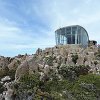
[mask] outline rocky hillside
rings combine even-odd
[[[97,46],[92,46],[85,48],[83,48],[79,45],[65,45],[67,46],[60,45],[62,46],[57,46],[50,48],[46,48],[45,50],[39,49],[37,50],[35,54],[31,55],[19,55],[13,58],[7,57],[0,57],[0,76],[1,80],[0,85],[0,100],[82,100],[100,100],[100,48],[96,47]]]

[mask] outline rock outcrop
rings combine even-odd
[[[28,58],[20,64],[20,67],[19,65],[16,71],[15,78],[15,80],[18,80],[23,76],[27,74],[31,74],[35,73],[38,69],[39,65],[35,62],[35,58],[29,58],[31,57]]]
[[[65,45],[67,46],[60,45],[62,46],[57,46],[50,48],[46,48],[45,50],[39,49],[37,50],[35,54],[31,55],[19,55],[15,57],[11,58],[3,57],[1,55],[0,60],[0,72],[1,82],[2,86],[8,90],[2,93],[4,94],[0,94],[0,100],[4,100],[2,99],[5,98],[5,100],[14,100],[13,98],[14,94],[14,90],[10,87],[13,83],[9,83],[10,80],[11,82],[11,77],[8,75],[9,71],[15,70],[15,78],[14,82],[18,82],[24,75],[30,75],[36,73],[38,73],[40,76],[40,80],[43,80],[48,79],[48,75],[53,72],[56,72],[52,74],[55,74],[61,81],[62,79],[62,77],[58,74],[58,70],[64,66],[64,65],[69,66],[81,66],[79,65],[89,66],[90,68],[89,73],[98,74],[100,75],[100,52],[98,51],[98,47],[93,46],[85,48],[80,47],[80,45]],[[19,95],[26,95],[28,96],[24,98],[26,99],[24,100],[32,100],[34,93],[29,93],[29,96],[28,93],[24,93]],[[75,74],[75,73],[73,70],[73,78]],[[19,96],[21,97],[21,99],[25,97]],[[49,78],[52,80],[52,79],[50,76]],[[6,85],[9,84],[11,85]]]
[[[52,48],[47,48],[44,50],[38,49],[34,55],[32,56],[30,56],[26,57],[26,58],[17,69],[16,72],[16,76],[15,74],[16,81],[20,77],[25,74],[31,74],[39,70],[40,70],[44,73],[47,74],[50,69],[54,69],[58,67],[60,67],[61,64],[65,64],[69,66],[71,66],[78,65],[76,66],[83,65],[89,65],[94,71],[95,66],[91,63],[95,61],[95,53],[99,51],[98,50],[97,47],[93,46],[94,47],[88,47],[85,49],[80,47],[80,45],[68,45],[64,46],[62,45],[60,46],[56,46]],[[76,59],[76,65],[72,58],[73,55],[77,55],[78,57],[77,61]],[[100,66],[100,62],[98,59],[97,61],[99,62],[98,65],[98,70],[100,69],[99,66]],[[10,65],[15,62],[16,63],[15,59]],[[92,67],[94,66],[94,68]],[[96,74],[96,71],[95,72]]]

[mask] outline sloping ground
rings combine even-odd
[[[80,45],[67,45],[65,46],[56,46],[51,48],[47,48],[44,50],[38,49],[34,55],[21,55],[17,56],[14,58],[10,58],[7,60],[8,58],[3,57],[2,59],[7,59],[5,61],[1,59],[1,72],[4,72],[1,74],[1,78],[5,76],[10,76],[11,78],[10,83],[9,80],[6,84],[6,81],[2,82],[1,81],[1,89],[0,87],[1,94],[1,98],[8,98],[5,100],[42,100],[82,100],[99,100],[100,98],[100,51],[97,47],[93,46],[86,48],[81,48]],[[8,89],[7,90],[3,96],[2,93],[3,92],[6,87]],[[3,84],[5,88],[2,88]],[[14,77],[15,75],[15,79],[14,81]]]

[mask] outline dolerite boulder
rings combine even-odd
[[[4,98],[5,96],[5,100],[14,100],[13,97],[13,95],[14,91],[12,89],[8,89],[8,91],[6,91]]]
[[[28,61],[25,60],[21,65],[19,65],[16,71],[15,78],[15,80],[19,80],[21,77],[21,76],[25,75],[29,73],[29,68]]]
[[[8,65],[10,62],[8,58],[1,56],[0,57],[0,77],[2,77],[6,75],[9,70],[8,67]]]
[[[38,71],[39,65],[35,60],[34,58],[28,61],[29,69],[29,74],[33,74],[34,72]]]
[[[9,70],[16,70],[18,66],[19,66],[21,62],[17,59],[14,59],[8,66]]]
[[[0,82],[4,82],[9,81],[12,79],[8,76],[6,76],[0,80],[2,81]]]
[[[6,58],[2,56],[0,56],[0,68],[5,69],[8,65],[10,63],[8,59],[9,58]]]
[[[28,58],[30,59],[27,58],[23,63],[22,61],[22,64],[18,66],[17,70],[16,71],[15,78],[16,82],[18,80],[23,76],[28,74],[32,74],[38,70],[39,66],[36,62],[35,59],[36,58],[30,58],[32,59]]]

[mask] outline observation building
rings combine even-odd
[[[60,45],[73,44],[78,44],[84,46],[82,47],[87,47],[89,43],[89,37],[87,32],[82,26],[76,25],[72,25],[74,26],[61,27],[63,28],[58,29],[55,31],[56,45]]]

